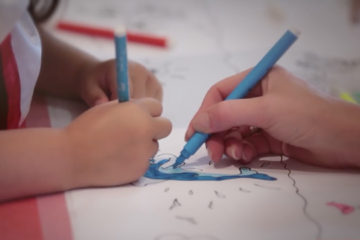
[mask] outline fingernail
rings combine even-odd
[[[246,162],[250,162],[252,159],[252,155],[253,155],[251,147],[249,143],[243,143],[242,159]]]
[[[235,146],[231,146],[229,150],[231,157],[236,160],[240,160],[240,155],[237,147]]]

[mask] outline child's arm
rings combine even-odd
[[[115,101],[95,107],[87,111],[76,119],[67,127],[63,129],[39,128],[0,131],[0,201],[10,199],[83,187],[119,185],[133,181],[143,175],[147,168],[149,160],[156,152],[158,148],[157,140],[167,136],[172,128],[168,120],[160,117],[162,110],[161,104],[153,99],[147,98],[120,104]]]
[[[360,106],[321,96],[311,89],[302,81],[280,67],[275,67],[251,92],[246,99],[222,101],[244,77],[247,71],[230,77],[214,85],[207,94],[199,110],[190,124],[186,137],[189,138],[195,130],[208,133],[216,133],[207,141],[207,145],[211,159],[218,162],[224,153],[234,159],[247,163],[256,157],[268,154],[284,155],[315,164],[333,167],[360,167]],[[254,126],[260,128],[256,130],[248,126]]]
[[[66,43],[59,40],[41,28],[38,28],[40,34],[42,45],[42,50],[41,69],[37,84],[37,91],[51,95],[56,96],[74,98],[80,99],[80,89],[82,74],[90,66],[96,65],[98,61],[92,56]]]
[[[42,66],[37,86],[37,90],[50,95],[57,96],[81,99],[91,106],[111,100],[117,99],[116,75],[115,60],[110,60],[103,62],[88,54],[60,40],[53,36],[45,30],[39,28],[42,44],[43,53],[42,56]],[[162,101],[162,88],[159,82],[154,75],[141,65],[135,62],[129,61],[129,77],[130,93],[132,98],[152,97]]]
[[[59,129],[41,128],[35,128],[33,129],[9,130],[0,131],[0,201],[2,200],[35,194],[65,190],[70,188],[72,172],[70,158],[70,150],[66,138],[65,132]]]

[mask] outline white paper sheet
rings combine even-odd
[[[125,22],[129,29],[143,31],[168,37],[172,42],[170,49],[158,49],[129,43],[129,58],[140,62],[155,73],[164,86],[164,115],[173,122],[174,128],[172,135],[161,141],[159,154],[178,154],[182,148],[185,128],[199,106],[208,88],[219,80],[256,64],[265,53],[287,28],[294,27],[302,32],[300,38],[279,62],[292,72],[308,81],[320,90],[329,93],[335,88],[342,87],[346,90],[360,91],[358,79],[360,69],[359,26],[348,25],[348,6],[346,1],[254,1],[210,1],[206,0],[192,1],[145,0],[121,1],[74,0],[69,2],[63,18],[67,20],[114,27]],[[190,240],[275,239],[360,239],[360,172],[341,171],[318,168],[292,160],[281,161],[277,158],[265,158],[250,164],[251,169],[275,177],[277,181],[267,181],[248,178],[207,182],[163,181],[144,179],[135,184],[111,188],[74,190],[66,193],[66,197],[75,240],[108,239]],[[113,58],[115,53],[112,41],[56,31],[58,36],[103,59]],[[227,160],[216,166],[209,166],[206,150],[202,147],[186,164],[193,171],[230,174],[237,174],[240,167]],[[50,99],[50,111],[52,127],[63,127],[85,107],[76,106],[67,111],[56,99]]]
[[[353,239],[359,236],[360,212],[360,174],[356,172],[345,172],[318,168],[300,163],[293,160],[285,160],[281,162],[279,158],[265,158],[250,165],[251,169],[278,178],[274,181],[269,181],[246,178],[222,181],[165,181],[141,179],[136,183],[120,187],[99,189],[85,189],[68,192],[66,196],[75,239],[215,239]],[[216,166],[209,166],[206,150],[202,147],[195,155],[186,161],[187,168],[195,171],[230,174],[237,174],[239,166],[230,161],[225,161]],[[177,155],[183,146],[184,129],[175,129],[169,138],[161,142],[159,154],[171,153]],[[335,203],[342,204],[348,210],[333,206]]]

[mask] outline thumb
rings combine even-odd
[[[266,107],[264,97],[259,97],[255,98],[243,99],[231,100],[223,101],[211,106],[211,107],[195,116],[192,122],[192,127],[197,131],[208,133],[220,132],[236,127],[244,125],[254,126],[262,128],[266,128],[268,120],[271,117],[266,115],[270,111],[266,111]]]

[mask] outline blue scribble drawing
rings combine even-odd
[[[266,174],[260,173],[247,167],[243,167],[239,168],[240,172],[239,174],[230,175],[222,174],[208,173],[204,173],[186,170],[179,166],[173,169],[173,165],[167,166],[162,166],[170,161],[170,157],[168,158],[162,159],[156,162],[153,158],[150,161],[150,165],[147,171],[144,176],[144,177],[152,179],[172,180],[189,181],[218,181],[230,179],[245,178],[250,178],[264,180],[275,180],[277,179]]]

